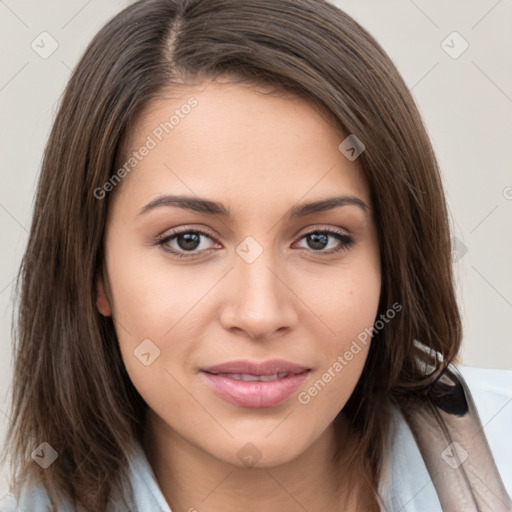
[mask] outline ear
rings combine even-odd
[[[110,301],[105,290],[103,278],[99,275],[97,279],[96,287],[97,289],[97,296],[96,303],[98,311],[104,316],[111,316],[112,312]]]

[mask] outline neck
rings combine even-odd
[[[263,512],[281,510],[292,512],[320,510],[342,510],[341,506],[348,490],[343,484],[348,475],[341,461],[336,464],[332,460],[335,444],[334,424],[330,425],[315,442],[297,457],[287,462],[267,467],[253,467],[237,466],[214,457],[186,439],[173,430],[149,409],[143,439],[143,447],[161,490],[173,512],[238,512],[242,510]],[[378,509],[367,503],[361,508],[362,500],[355,491],[350,500],[348,510],[369,512]],[[347,448],[352,444],[346,441]]]

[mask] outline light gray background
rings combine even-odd
[[[510,0],[490,0],[455,2],[416,0],[352,0],[334,2],[367,28],[391,56],[410,88],[424,118],[442,169],[458,249],[454,255],[459,298],[465,329],[462,357],[465,364],[482,367],[512,369],[512,269],[512,172],[512,38],[510,27],[512,4]],[[58,101],[73,68],[88,43],[104,22],[127,5],[127,1],[103,0],[52,0],[41,2],[34,0],[0,0],[0,107],[1,111],[0,220],[2,242],[0,250],[0,344],[2,356],[0,362],[0,437],[6,430],[11,373],[11,341],[12,283],[26,243],[37,176],[43,151]],[[34,39],[43,52],[40,34],[46,30],[59,46],[48,58],[44,59],[30,47]],[[0,476],[0,498],[6,491],[5,477]],[[49,49],[50,39],[45,39],[44,48]],[[467,42],[468,48],[458,57]]]

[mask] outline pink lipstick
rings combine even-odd
[[[309,368],[282,360],[273,360],[265,362],[255,362],[238,360],[201,369],[201,373],[214,392],[224,399],[239,406],[257,408],[276,406],[287,398],[302,385],[310,370]]]

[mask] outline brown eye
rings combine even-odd
[[[203,240],[205,239],[214,240],[211,236],[202,231],[188,229],[188,230],[175,231],[166,234],[157,241],[157,245],[161,246],[165,251],[173,254],[179,257],[193,257],[200,253],[205,252],[211,249],[207,247],[200,247],[205,245]]]
[[[353,238],[347,234],[332,230],[316,230],[305,234],[300,238],[306,240],[307,246],[306,248],[311,249],[315,252],[319,252],[329,254],[335,253],[345,249],[348,249],[354,242]],[[329,247],[329,243],[334,244],[334,248]],[[331,242],[332,238],[338,241],[337,242]],[[328,246],[329,248],[329,250],[325,250]]]

